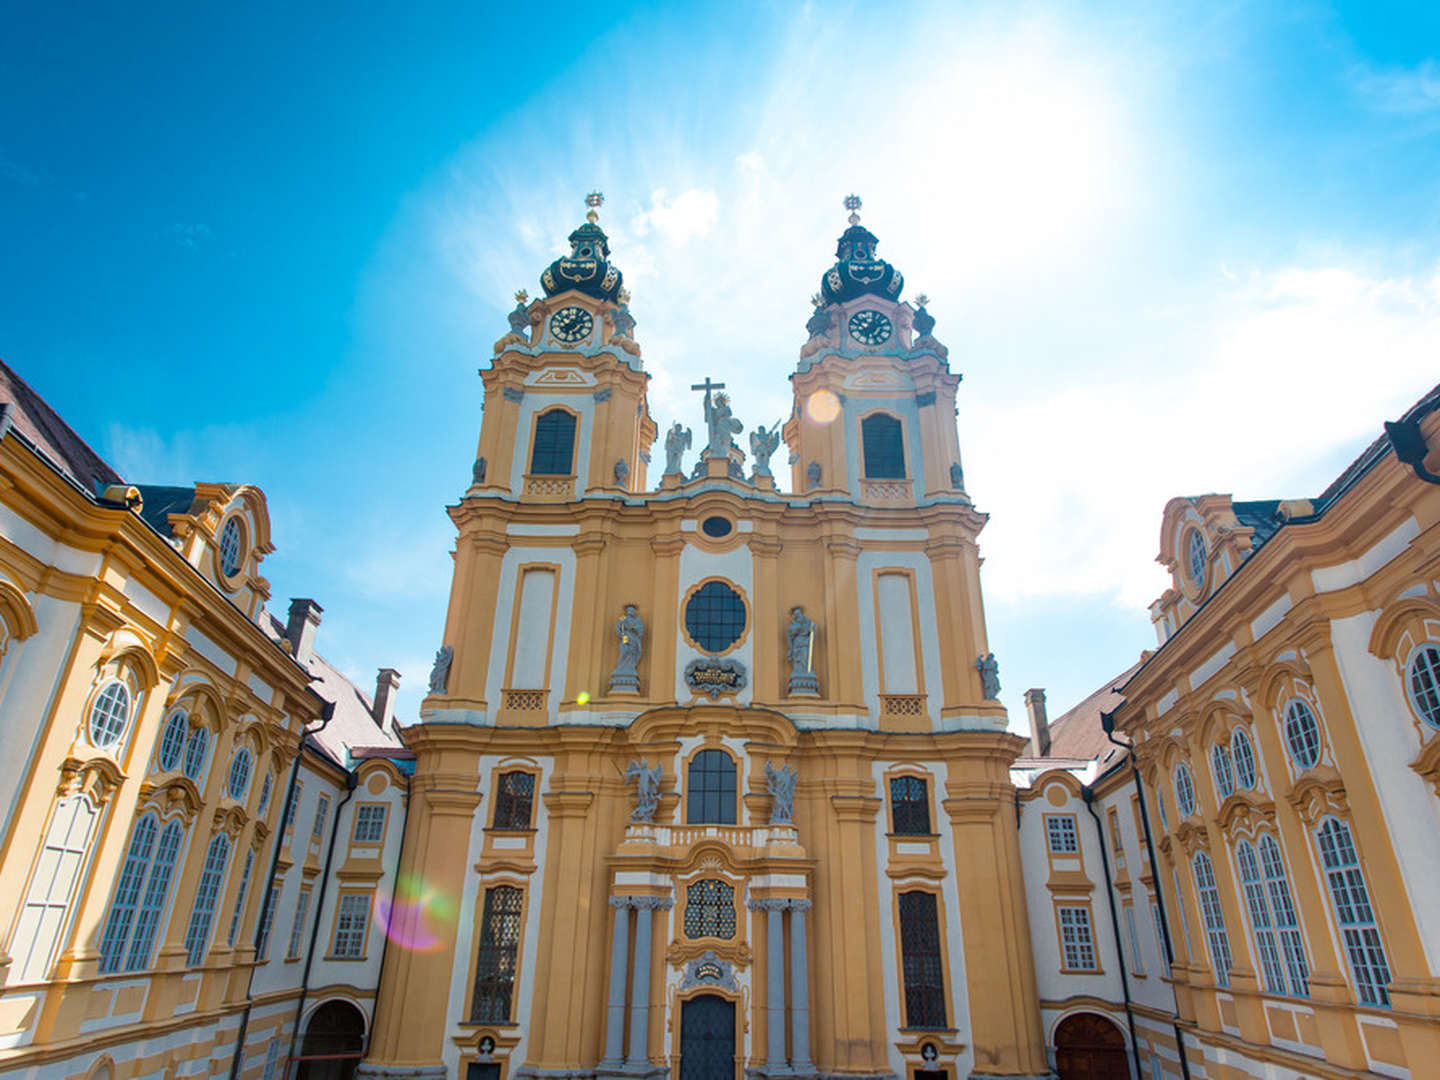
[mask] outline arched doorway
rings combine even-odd
[[[295,1080],[351,1080],[364,1048],[365,1019],[359,1009],[347,1001],[337,999],[323,1003],[311,1014],[296,1062]]]
[[[681,1054],[679,1080],[735,1080],[735,1003],[718,995],[706,994],[683,1001],[681,1011]]]
[[[1119,1028],[1105,1017],[1092,1013],[1078,1013],[1065,1017],[1055,1030],[1056,1070],[1060,1080],[1131,1080],[1124,1037]]]

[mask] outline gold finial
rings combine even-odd
[[[862,205],[862,201],[860,197],[852,193],[845,198],[843,204],[845,208],[851,212],[849,215],[848,220],[851,225],[858,225],[860,220],[858,212]]]
[[[923,308],[929,303],[929,296],[923,292],[917,295],[916,300],[917,306]]]
[[[521,289],[514,294],[514,298],[519,304],[523,304],[527,303],[529,298],[527,290]]]
[[[584,200],[589,209],[586,215],[586,220],[592,224],[598,222],[598,208],[603,205],[604,199],[603,193],[597,190],[588,193]]]

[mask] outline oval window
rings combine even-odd
[[[730,648],[745,632],[747,616],[744,600],[733,588],[721,581],[709,581],[690,597],[685,609],[685,625],[690,638],[704,651],[720,654]]]
[[[718,539],[729,535],[733,527],[729,519],[721,516],[712,516],[707,518],[702,522],[701,529],[707,536]]]

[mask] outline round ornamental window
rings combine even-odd
[[[158,757],[159,767],[163,770],[172,770],[178,766],[184,749],[189,728],[186,710],[177,708],[170,713],[161,740]]]
[[[1249,790],[1255,788],[1257,781],[1256,767],[1253,746],[1249,737],[1243,729],[1238,728],[1232,733],[1231,744],[1231,753],[1234,766],[1235,779],[1239,787]]]
[[[209,731],[202,727],[191,731],[186,747],[183,770],[185,775],[191,779],[198,781],[203,773],[208,753]]]
[[[718,539],[729,535],[733,527],[731,522],[726,518],[719,516],[712,516],[705,519],[701,525],[702,531],[709,537]]]
[[[241,524],[238,517],[231,517],[222,529],[219,546],[220,568],[223,575],[228,578],[234,577],[240,570],[243,553],[243,540]]]
[[[228,792],[233,799],[241,800],[244,796],[250,778],[252,765],[252,755],[247,748],[242,747],[236,753],[232,761],[228,777]]]
[[[1411,700],[1416,712],[1426,724],[1440,729],[1440,648],[1432,644],[1426,644],[1419,647],[1412,656],[1408,666],[1408,683]]]
[[[1188,766],[1182,762],[1176,766],[1173,777],[1177,804],[1181,817],[1188,817],[1195,813],[1195,796],[1193,780]]]
[[[1297,698],[1292,700],[1286,710],[1285,736],[1293,759],[1300,769],[1308,769],[1315,765],[1319,759],[1320,743],[1319,729],[1313,713],[1307,704]]]
[[[1188,533],[1187,548],[1187,564],[1189,575],[1193,583],[1199,586],[1204,584],[1207,556],[1204,537],[1198,529],[1193,529]]]
[[[685,625],[690,638],[704,651],[721,654],[737,642],[745,632],[747,621],[746,605],[741,595],[723,581],[709,581],[690,597],[685,609]]]
[[[111,681],[105,685],[95,699],[90,711],[89,722],[89,739],[96,747],[109,747],[119,740],[128,723],[131,700],[129,692],[125,685],[117,681]]]

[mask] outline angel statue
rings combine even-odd
[[[652,822],[658,805],[661,770],[659,763],[653,768],[648,766],[648,758],[640,761],[632,761],[623,775],[627,782],[635,781],[636,787],[636,806],[631,815],[631,822]]]
[[[787,764],[776,770],[770,762],[766,762],[765,769],[767,789],[772,797],[770,825],[792,824],[797,773],[793,767]]]
[[[743,424],[733,416],[728,395],[722,392],[714,394],[713,403],[708,389],[704,401],[704,417],[709,429],[708,443],[705,456],[714,459],[729,460],[730,450],[734,443],[733,436],[743,430]]]
[[[692,446],[692,434],[691,430],[682,426],[680,422],[675,421],[665,437],[665,449],[666,457],[665,474],[683,474],[681,459],[684,452]]]
[[[754,476],[773,476],[769,463],[770,458],[777,448],[780,440],[780,421],[778,421],[768,430],[761,424],[749,435],[749,445],[755,460],[754,469]]]

